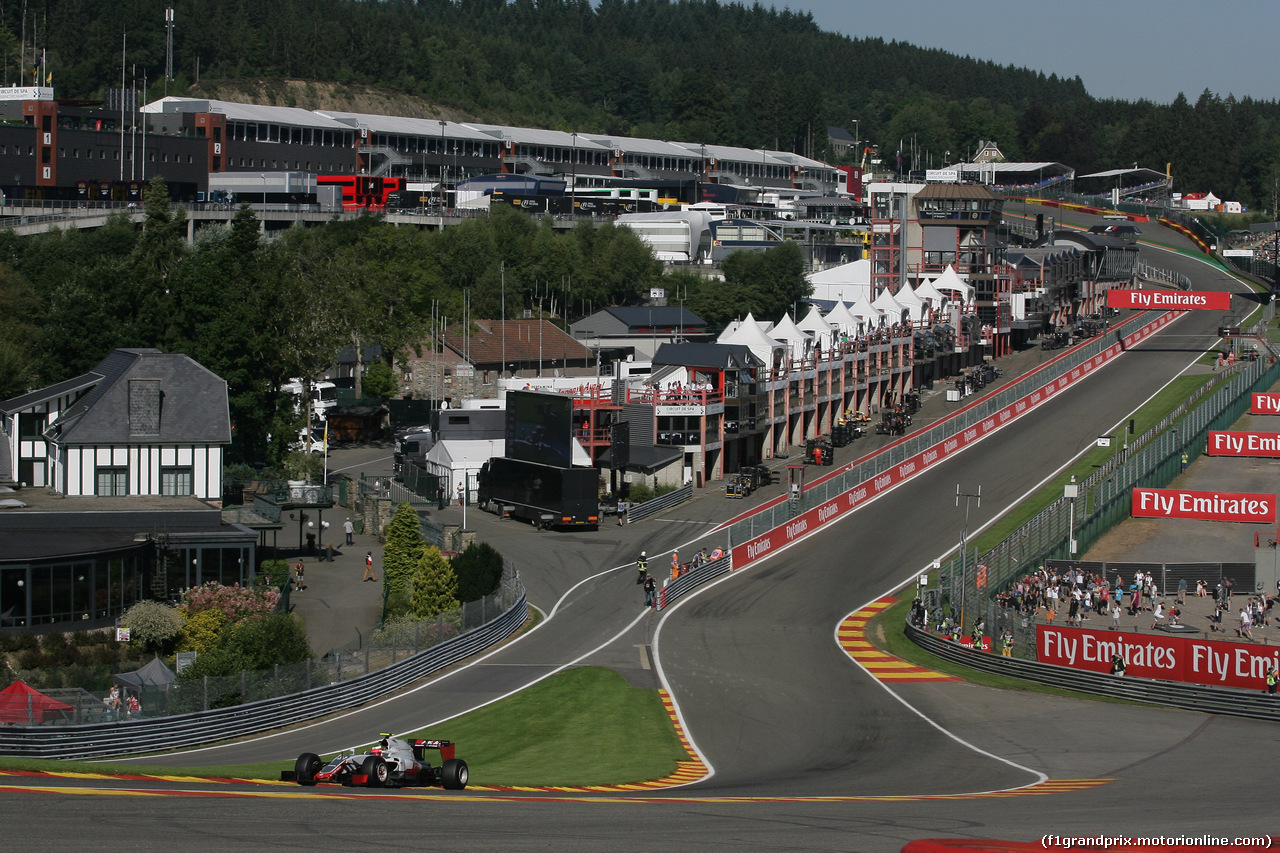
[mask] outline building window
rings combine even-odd
[[[127,487],[127,468],[121,467],[97,467],[96,472],[96,487],[95,494],[99,496],[123,496],[128,494]]]
[[[193,494],[193,473],[191,467],[181,468],[161,468],[161,494],[165,496],[189,496]]]
[[[25,439],[35,439],[42,438],[46,423],[46,414],[38,412],[20,412],[18,418],[18,427],[19,437]]]

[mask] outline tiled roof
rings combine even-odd
[[[460,326],[452,326],[445,332],[445,344],[460,355],[465,353],[469,361],[474,365],[501,364],[505,353],[506,363],[548,361],[571,362],[594,358],[593,352],[549,321],[536,319],[518,319],[514,320],[472,320],[473,334],[465,340],[460,334]]]

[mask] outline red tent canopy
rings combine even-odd
[[[33,689],[21,681],[16,681],[0,692],[0,723],[37,724],[65,718],[64,712],[70,712],[74,710],[73,706],[50,697]]]

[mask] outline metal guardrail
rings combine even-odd
[[[681,596],[704,583],[714,578],[732,571],[732,561],[728,554],[717,560],[705,563],[697,568],[684,572],[676,580],[669,583],[664,587],[660,595],[658,609],[665,609]]]
[[[0,754],[45,759],[82,759],[163,751],[241,737],[325,716],[340,710],[353,708],[400,689],[446,667],[491,648],[518,630],[527,617],[527,595],[522,592],[515,605],[487,624],[395,664],[361,677],[277,698],[203,712],[122,722],[66,726],[3,727],[0,731]],[[199,682],[191,682],[192,688],[199,689]]]
[[[942,659],[981,671],[1035,682],[1068,690],[1201,712],[1280,721],[1280,704],[1275,697],[1263,692],[1130,677],[1120,677],[972,650],[906,623],[907,636],[920,647]]]
[[[639,521],[692,499],[693,495],[693,484],[686,484],[678,489],[640,504],[631,506],[627,511],[627,522],[631,523]]]

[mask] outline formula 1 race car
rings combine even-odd
[[[382,733],[380,742],[364,753],[348,752],[336,756],[325,763],[315,753],[304,753],[296,759],[294,771],[282,771],[282,781],[294,781],[303,786],[314,786],[319,783],[327,783],[375,788],[397,788],[409,786],[439,786],[453,791],[466,788],[469,775],[467,763],[455,757],[455,744],[446,740],[416,740],[411,742]],[[442,763],[435,767],[424,758],[424,751],[428,749],[439,750]]]

